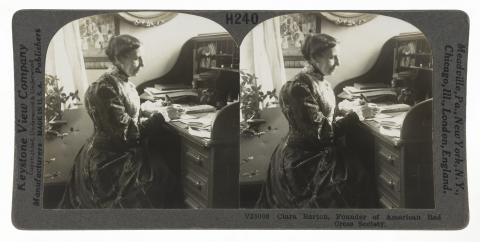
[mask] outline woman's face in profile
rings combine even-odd
[[[312,56],[311,60],[311,64],[315,66],[323,75],[331,75],[339,64],[339,60],[337,54],[337,47],[333,47],[333,48],[328,49],[319,54]]]
[[[135,76],[139,71],[142,66],[143,68],[143,61],[141,53],[141,47],[136,49],[128,52],[124,55],[118,58],[116,64],[117,66],[123,70],[126,75],[130,76]]]

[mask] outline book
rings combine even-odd
[[[156,84],[155,83],[154,88],[159,90],[162,91],[182,90],[186,89],[190,89],[193,87],[183,84],[174,83],[171,83],[167,84]]]
[[[203,105],[184,106],[183,107],[183,108],[187,114],[202,113],[211,112],[215,112],[216,110],[217,109],[213,106],[205,104],[201,104]]]
[[[388,88],[391,86],[385,83],[354,83],[353,87],[355,87],[357,89],[363,90],[367,89],[384,88]]]
[[[367,92],[382,91],[395,91],[395,88],[381,88],[363,89],[359,89],[352,86],[345,86],[343,90],[349,94],[359,94]]]
[[[381,90],[377,91],[374,91],[361,93],[362,98],[366,100],[365,101],[369,102],[373,102],[392,101],[396,101],[397,97],[397,95],[395,91],[389,90]]]
[[[391,105],[387,105],[379,107],[379,112],[382,113],[403,112],[407,112],[406,111],[410,110],[411,107],[407,104],[393,104]]]
[[[190,88],[178,89],[173,89],[161,90],[156,88],[148,87],[147,87],[143,90],[146,92],[148,92],[153,95],[162,94],[167,94],[179,92],[195,92],[195,89]]]
[[[155,88],[149,87],[148,87],[144,89],[144,93],[140,94],[140,98],[144,100],[149,100],[153,101],[161,99],[165,100],[169,98],[173,100],[177,100],[186,97],[198,97],[198,92],[194,89],[188,89],[174,90],[162,91]]]
[[[173,99],[177,99],[179,98],[191,96],[192,97],[198,97],[198,93],[195,91],[178,91],[176,92],[167,93],[163,94],[160,94],[160,97],[165,98],[167,96]]]

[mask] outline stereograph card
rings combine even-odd
[[[464,12],[452,10],[399,11],[325,11],[319,10],[281,11],[44,10],[20,10],[13,16],[13,33],[15,85],[15,148],[12,221],[18,229],[212,229],[463,229],[469,219],[466,161],[466,90],[469,20]]]

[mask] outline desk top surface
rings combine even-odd
[[[271,108],[262,110],[260,117],[266,121],[258,126],[259,134],[257,135],[241,135],[240,142],[240,169],[239,180],[241,185],[256,184],[260,184],[265,180],[271,155],[282,137],[286,135],[288,131],[288,123],[281,112],[279,108]]]
[[[65,135],[59,138],[49,134],[45,134],[44,145],[44,174],[43,179],[45,184],[61,184],[68,181],[75,157],[77,153],[93,132],[93,124],[85,109],[64,110],[63,118],[67,123],[58,128],[58,133]]]

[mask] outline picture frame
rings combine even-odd
[[[376,17],[376,15],[372,14],[363,13],[347,12],[322,12],[321,15],[334,24],[344,26],[357,26],[365,23],[370,21]]]
[[[106,69],[110,66],[110,62],[105,53],[109,40],[114,36],[119,35],[119,19],[117,14],[102,14],[100,15],[95,15],[86,17],[79,19],[79,28],[81,39],[82,52],[84,57],[85,67],[87,69]]]
[[[304,60],[303,56],[301,53],[301,46],[307,34],[321,33],[321,16],[318,14],[290,14],[280,16],[280,33],[282,40],[282,50],[285,64],[285,68],[302,68]]]
[[[144,12],[121,12],[117,14],[124,19],[126,21],[134,25],[134,26],[145,27],[152,27],[159,26],[171,20],[176,16],[177,16],[177,13],[171,12],[146,11]]]

